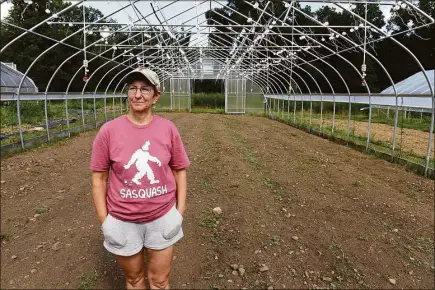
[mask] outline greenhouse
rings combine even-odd
[[[372,108],[385,108],[389,111],[412,110],[432,115],[429,132],[433,132],[433,70],[425,70],[417,57],[395,38],[394,31],[388,34],[366,17],[377,7],[389,9],[401,17],[407,14],[412,15],[404,31],[397,32],[397,35],[410,35],[433,24],[433,18],[410,1],[370,1],[354,3],[347,1],[333,1],[327,8],[342,12],[350,22],[338,25],[317,19],[297,1],[272,1],[263,3],[243,1],[242,7],[254,15],[245,15],[220,1],[196,1],[174,13],[173,6],[181,3],[165,1],[149,3],[151,10],[143,13],[137,5],[146,5],[140,1],[129,3],[121,0],[121,5],[106,15],[95,16],[91,1],[80,1],[59,7],[60,11],[50,11],[50,1],[45,1],[46,11],[37,12],[40,22],[31,27],[20,27],[6,19],[1,20],[4,27],[18,34],[0,49],[5,56],[21,41],[29,37],[47,40],[52,43],[29,63],[24,74],[15,73],[12,78],[17,89],[3,88],[7,76],[2,78],[2,101],[17,101],[18,112],[21,100],[104,99],[104,107],[112,97],[112,106],[123,96],[122,76],[129,69],[140,66],[155,69],[164,83],[163,90],[169,99],[167,109],[191,110],[191,81],[197,79],[219,79],[225,81],[225,113],[245,113],[247,108],[261,111],[263,100],[270,117],[274,111],[285,110],[290,114],[290,104],[307,103],[333,103],[332,132],[335,126],[335,103],[362,104],[369,106],[367,133],[367,150],[370,143],[370,129]],[[375,44],[389,42],[399,47],[420,71],[400,82],[394,82],[389,71],[372,50]],[[69,55],[50,71],[43,72],[48,76],[40,93],[35,95],[34,86],[28,76],[51,54],[58,54],[63,49],[68,49]],[[376,66],[390,87],[380,92],[373,89],[367,65]],[[65,37],[57,39],[38,33],[38,29],[52,29],[67,27]],[[425,167],[429,168],[432,134],[428,134]],[[39,5],[25,0],[20,6],[25,14]],[[394,123],[391,156],[395,156],[397,119]],[[128,22],[119,23],[111,19],[120,14],[128,14]],[[339,71],[327,59],[345,63],[339,66],[347,71]],[[21,147],[25,148],[20,117],[18,116]],[[70,76],[62,70],[72,64],[75,69]],[[94,100],[94,122],[98,119],[97,108]],[[63,83],[63,92],[60,85],[53,93],[53,84]],[[322,131],[323,117],[320,111],[320,131]],[[85,130],[84,110],[82,110],[82,125]],[[323,1],[307,1],[319,6]],[[46,136],[50,140],[47,117]],[[353,59],[358,55],[362,58],[356,64]],[[343,56],[352,53],[352,61]],[[79,38],[80,46],[71,45]],[[362,83],[360,87],[355,87],[354,81]],[[103,119],[107,120],[107,108]],[[7,67],[2,64],[2,72]],[[83,63],[77,68],[77,62]]]
[[[2,183],[2,200],[8,203],[1,223],[11,234],[2,234],[2,241],[13,258],[2,259],[2,287],[33,288],[75,288],[124,288],[117,270],[102,267],[113,262],[94,247],[80,254],[75,245],[83,241],[89,245],[99,238],[95,232],[86,237],[72,221],[90,231],[89,214],[83,205],[90,192],[87,172],[96,136],[133,110],[131,90],[144,94],[149,88],[132,88],[126,77],[134,70],[148,72],[147,80],[158,96],[151,106],[152,112],[173,122],[186,146],[192,169],[187,176],[195,201],[187,201],[194,212],[187,218],[189,238],[196,241],[180,245],[183,251],[173,263],[179,263],[174,285],[175,289],[204,288],[333,288],[433,288],[433,222],[433,180],[435,176],[434,128],[435,124],[435,5],[433,0],[189,0],[115,0],[109,1],[87,0],[1,0],[1,129]],[[162,179],[153,176],[162,163],[152,150],[157,142],[146,140],[123,166],[128,171],[135,159],[145,158],[134,178],[118,180],[127,186],[141,186],[140,179],[151,187],[165,193]],[[21,237],[31,237],[33,232],[41,240],[34,245],[35,253],[21,252]],[[30,267],[28,275],[20,275],[20,267]],[[42,255],[59,254],[62,259],[46,258]],[[158,74],[155,83],[148,69]],[[118,145],[113,152],[130,146]],[[53,220],[68,227],[60,229]],[[46,275],[51,269],[58,274]],[[75,210],[82,215],[76,219]]]
[[[20,83],[23,78],[23,74],[16,70],[16,66],[12,63],[8,64],[0,62],[1,68],[1,92],[4,93],[8,92],[15,93]],[[38,92],[38,89],[34,83],[29,77],[25,77],[22,85],[21,86],[21,90],[24,92],[28,92],[33,93]]]

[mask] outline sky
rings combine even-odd
[[[196,13],[201,14],[210,9],[210,2],[211,1],[196,0],[198,1],[188,1],[182,0],[164,9],[165,16],[168,18],[190,7],[194,7],[196,3],[200,4],[197,8],[195,8],[186,13],[184,13],[182,17],[178,17],[173,23],[179,23],[192,17],[196,16]],[[105,15],[110,13],[121,7],[129,4],[129,1],[123,0],[109,0],[111,1],[104,0],[85,1],[87,4],[100,10]],[[119,22],[128,22],[130,16],[135,19],[136,15],[131,7],[115,15],[114,18]],[[144,15],[152,12],[149,0],[145,1],[141,1],[135,4],[141,11]],[[7,14],[12,4],[7,2],[1,3],[1,19],[3,19]],[[301,1],[302,6],[309,4],[315,10],[326,4],[323,3],[313,3]],[[220,7],[219,3],[224,4],[225,5],[228,1],[218,1],[218,3],[212,0],[211,5],[212,8]],[[388,17],[390,15],[389,11],[391,6],[382,6],[383,13]],[[151,1],[155,2],[162,7],[173,1],[164,0],[166,1]],[[157,22],[154,16],[150,18],[152,23]],[[331,3],[327,5],[333,6]],[[201,5],[201,2],[206,2]],[[205,20],[203,17],[201,20]],[[75,1],[70,1],[74,3]]]
[[[219,3],[225,5],[228,1],[209,2],[211,1],[198,0],[196,1],[180,1],[162,9],[164,16],[168,21],[169,24],[180,24],[199,15],[198,19],[194,19],[185,24],[195,25],[206,20],[203,14],[211,8],[223,7]],[[119,9],[130,4],[130,2],[125,0],[115,0],[107,1],[103,0],[97,1],[86,1],[86,5],[88,5],[98,9],[105,15],[109,15]],[[150,2],[155,3],[162,8],[174,1],[150,1],[148,0],[135,3],[136,6],[144,16],[151,14],[147,19],[151,24],[160,24],[154,14]],[[120,23],[126,23],[135,22],[141,15],[136,13],[135,11],[131,6],[110,17]],[[8,11],[13,4],[6,2],[1,5],[1,19],[7,16]],[[203,44],[207,36],[203,34],[201,35],[194,35],[191,39]],[[189,8],[193,8],[181,15],[170,20],[169,19]],[[159,18],[163,21],[162,15],[158,13]],[[73,3],[78,1],[69,1]],[[193,31],[197,31],[194,27]]]
[[[188,24],[195,25],[206,20],[202,14],[211,8],[221,7],[227,3],[227,1],[214,1],[202,0],[190,1],[182,0],[163,9],[164,18],[169,19],[175,16],[179,13],[191,7],[192,9],[173,19],[168,21],[169,24],[179,24],[200,15],[198,18],[188,22]],[[85,5],[89,5],[100,10],[105,15],[112,13],[122,7],[130,4],[129,0],[109,0],[111,1],[104,0],[86,1]],[[144,16],[151,14],[151,16],[146,19],[153,24],[159,24],[153,13],[150,2],[155,3],[160,7],[164,7],[172,2],[167,0],[163,1],[153,1],[147,0],[145,1],[141,1],[135,4]],[[111,17],[115,19],[118,23],[127,23],[138,20],[138,17],[133,8],[129,7]],[[13,4],[5,2],[1,6],[1,17],[2,19],[7,15],[8,11]],[[309,4],[314,11],[325,4],[323,3],[303,2],[300,2],[302,6]],[[381,6],[383,13],[389,19],[391,6]],[[205,40],[206,35],[194,35],[191,40],[193,41],[197,40],[199,42]],[[158,14],[162,21],[162,15]],[[194,27],[192,31],[197,31]],[[327,5],[334,6],[332,4]],[[196,37],[202,37],[199,39]]]

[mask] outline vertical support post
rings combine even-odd
[[[350,130],[351,114],[351,98],[349,93],[348,104],[348,112],[347,129],[347,142],[349,142],[350,136]]]
[[[320,114],[320,132],[322,132],[323,124],[323,95],[322,93],[321,98]]]
[[[120,99],[121,111],[121,116],[123,113],[123,104],[122,97],[118,98]]]
[[[243,112],[246,113],[246,107],[247,91],[247,81],[248,80],[244,79],[244,91],[243,106]]]
[[[236,110],[238,113],[240,109],[239,105],[240,95],[239,83],[240,79],[236,79]]]
[[[368,150],[370,142],[371,123],[372,117],[372,113],[371,98],[371,94],[369,94],[369,115],[368,126],[367,139],[366,150]]]
[[[276,118],[280,115],[277,114],[277,98],[275,95],[274,102],[274,119],[278,119]]]
[[[107,92],[105,92],[104,97],[104,112],[105,122],[107,122]]]
[[[290,101],[290,94],[291,90],[290,89],[287,95],[287,121],[289,121],[289,110],[290,104],[289,99]]]
[[[170,78],[169,90],[170,94],[170,109],[172,112],[173,108],[173,89],[174,91],[173,86],[173,78]]]
[[[95,128],[97,128],[97,117],[96,102],[96,98],[94,93],[93,99],[94,113]]]
[[[82,127],[84,133],[85,131],[85,123],[84,108],[84,95],[82,94],[81,100],[81,104],[82,120]]]
[[[48,120],[48,116],[47,99],[47,93],[45,93],[44,107],[45,119],[46,124],[47,138],[48,143],[50,140],[49,123]]]
[[[19,98],[17,98],[17,118],[19,126],[19,130],[21,145],[22,149],[26,148],[24,146],[24,144],[23,135],[21,122],[20,109],[20,105]]]
[[[225,82],[225,113],[228,113],[228,80],[226,77]]]
[[[336,105],[335,98],[335,94],[333,94],[333,110],[332,123],[332,127],[331,131],[332,135],[334,134],[335,122]]]
[[[68,95],[66,92],[65,97],[65,105],[66,115],[67,129],[68,133],[68,137],[71,137],[70,132],[69,114],[68,109]]]
[[[431,121],[429,133],[427,151],[425,163],[425,176],[427,176],[428,170],[429,169],[431,152],[432,138],[434,133],[435,113],[435,91],[434,93],[435,86],[434,86],[431,91],[432,91],[432,104]],[[434,74],[434,80],[435,78],[435,72]]]
[[[182,80],[178,79],[178,110],[180,113],[181,107],[181,96],[180,92],[182,91],[181,85],[181,81]]]
[[[310,131],[311,133],[312,119],[312,96],[310,93],[310,103],[309,118],[309,123]]]
[[[188,99],[188,111],[191,112],[191,79],[189,79],[187,83],[188,83],[188,97],[187,95]]]
[[[115,116],[116,112],[115,101],[115,97],[116,96],[112,95],[112,105],[113,109],[112,107],[113,113],[113,119],[115,119],[116,115]]]
[[[279,117],[280,106],[279,105],[280,99],[276,100],[278,101],[278,107],[277,105],[278,111],[277,117],[278,115]]]
[[[293,118],[293,123],[296,124],[296,103],[297,105],[296,98],[296,93],[297,92],[293,91],[294,101],[294,105],[293,103],[294,107]]]
[[[245,88],[246,84],[245,80],[242,76],[242,100],[241,98],[242,104],[242,113],[245,113],[245,107],[246,91],[246,86]]]
[[[392,161],[394,161],[395,156],[396,138],[398,123],[399,108],[398,105],[398,97],[397,92],[395,98],[396,103],[394,115],[394,124],[393,131],[392,150],[392,154],[391,152]],[[403,104],[403,97],[402,99],[402,106]]]

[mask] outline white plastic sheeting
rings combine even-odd
[[[36,93],[34,94],[26,93],[20,95],[20,101],[28,100],[26,101],[35,100],[33,101],[39,100],[39,101],[47,99],[48,100],[55,100],[78,99],[90,99],[97,98],[95,99],[109,98],[107,99],[114,98],[125,98],[127,94],[107,94],[99,93],[95,94],[89,93],[82,94],[78,93],[71,93],[67,94],[63,93],[48,93],[47,96],[43,93]],[[0,101],[16,101],[18,97],[17,98],[17,94],[11,93],[2,93],[0,96]]]
[[[418,95],[431,94],[429,85],[423,73],[421,71],[395,84],[397,92],[400,96],[402,94],[409,95]],[[427,74],[432,87],[434,88],[435,75],[434,77],[435,70],[427,70],[426,73]],[[391,86],[381,92],[381,94],[394,94],[393,86]]]
[[[17,89],[23,77],[23,73],[8,65],[6,63],[0,62],[1,72],[1,92],[15,92]],[[38,92],[38,89],[34,83],[33,80],[28,77],[26,77],[23,82],[21,89],[22,92]]]
[[[265,95],[266,98],[278,99],[285,100],[308,101],[312,101],[319,102],[323,100],[325,102],[333,102],[333,101],[341,103],[349,103],[349,98],[351,103],[367,104],[387,106],[396,106],[396,97],[394,96],[372,95],[369,102],[369,95],[352,95],[349,97],[349,95],[337,94],[338,95],[326,94],[322,95],[318,94],[309,95],[305,94],[296,94],[294,95]],[[412,97],[408,96],[399,96],[397,99],[397,106],[402,107],[424,109],[432,109],[432,98],[429,96],[416,96]]]

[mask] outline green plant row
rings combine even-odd
[[[38,126],[45,123],[44,101],[21,101],[20,106],[21,124],[32,126]],[[411,112],[405,113],[400,110],[398,118],[398,127],[403,128],[414,129],[429,132],[431,117],[428,113]],[[217,93],[200,93],[191,95],[190,102],[191,109],[212,109],[223,110],[225,107],[225,95]],[[296,118],[300,117],[309,118],[310,102],[297,102],[282,100],[271,100],[268,105],[276,109],[279,107],[281,111],[292,114],[296,108]],[[0,102],[0,114],[2,133],[7,126],[16,126],[18,123],[16,102],[12,101]],[[162,95],[155,107],[157,111],[170,109],[172,104],[172,110],[189,108],[189,100],[188,96],[176,96],[171,99],[168,93]],[[258,95],[247,95],[244,101],[240,99],[229,96],[228,101],[228,106],[234,108],[245,106],[246,108],[262,110],[264,106],[262,96]],[[65,101],[52,100],[47,102],[47,112],[49,120],[61,120],[66,118]],[[394,126],[394,112],[392,108],[388,114],[386,109],[372,109],[372,122]],[[83,102],[83,110],[85,115],[94,115],[94,105],[98,112],[104,112],[105,99],[96,99],[94,104],[94,99],[85,99]],[[70,119],[77,118],[82,118],[82,104],[81,100],[68,100],[68,114]],[[356,104],[352,104],[351,120],[368,122],[368,110],[359,110],[367,105]],[[335,103],[335,118],[338,120],[346,120],[348,117],[348,104]],[[120,99],[107,98],[106,101],[106,109],[108,114],[114,110],[120,111],[121,103]],[[332,115],[333,103],[329,102],[323,102],[322,118],[332,120]],[[320,103],[316,102],[312,102],[312,119],[320,119]],[[127,105],[125,98],[122,104],[124,111]]]

